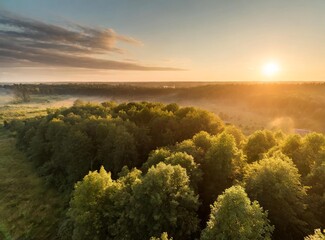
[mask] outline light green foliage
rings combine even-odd
[[[106,189],[105,193],[102,199],[103,204],[102,213],[104,217],[102,220],[104,225],[106,226],[106,239],[117,239],[115,240],[124,239],[134,239],[131,229],[135,228],[134,227],[130,218],[130,208],[132,208],[131,202],[133,194],[133,189],[137,184],[141,184],[141,171],[134,169],[131,172],[124,168],[120,177],[118,180],[114,181],[114,184]]]
[[[248,138],[246,145],[244,146],[244,150],[247,156],[247,159],[249,163],[256,161],[262,158],[263,154],[276,145],[276,140],[272,132],[265,130],[263,131],[257,131],[252,134]]]
[[[319,157],[320,152],[325,146],[325,137],[323,134],[315,133],[310,133],[304,137],[303,146],[303,154],[305,162],[304,168],[302,172],[303,176],[307,175],[310,171],[310,170],[320,156]]]
[[[184,168],[186,169],[187,174],[189,177],[191,185],[196,191],[198,186],[198,185],[202,179],[202,173],[203,175],[201,168],[194,162],[194,158],[186,153],[179,152],[175,152],[177,153],[174,153],[170,156],[166,158],[164,162],[167,164],[174,165],[179,165]]]
[[[69,215],[74,224],[73,239],[148,239],[152,236],[158,236],[162,232],[166,231],[175,237],[180,238],[188,237],[196,231],[198,226],[198,219],[196,215],[196,211],[198,207],[198,200],[193,191],[189,185],[189,179],[184,168],[177,166],[167,165],[163,163],[159,163],[156,167],[151,167],[146,175],[141,178],[141,171],[137,170],[128,171],[124,168],[119,179],[114,181],[109,174],[103,168],[98,172],[91,172],[81,181],[76,184],[70,204]]]
[[[143,164],[142,169],[145,172],[147,172],[150,167],[153,166],[154,166],[161,162],[164,162],[166,158],[172,155],[171,151],[169,150],[164,148],[160,148],[160,149],[153,150],[149,155],[148,160]]]
[[[316,133],[311,133],[302,138],[298,135],[289,135],[284,141],[281,145],[281,149],[285,154],[291,158],[297,167],[300,173],[303,177],[307,176],[311,169],[315,163],[320,157],[321,151],[325,146],[325,139],[324,135]]]
[[[102,167],[99,172],[91,172],[84,177],[83,181],[77,183],[70,202],[70,208],[68,213],[74,223],[73,239],[103,239],[105,231],[106,226],[103,220],[103,204],[102,199],[105,194],[106,189],[114,184],[111,178],[110,173],[107,173]]]
[[[242,144],[246,139],[245,135],[244,135],[240,129],[233,125],[228,125],[230,126],[226,126],[224,130],[225,133],[230,134],[234,137],[236,141],[237,147],[241,147]]]
[[[303,152],[302,147],[303,149],[303,140],[301,136],[299,135],[288,135],[283,142],[280,147],[281,151],[293,160],[299,171],[300,172],[304,171],[304,164],[305,160],[302,152]]]
[[[215,115],[192,107],[181,108],[176,104],[165,105],[161,103],[135,102],[118,104],[111,102],[100,104],[93,104],[77,101],[73,107],[49,110],[47,116],[19,121],[6,122],[5,127],[17,132],[17,146],[26,153],[44,179],[68,194],[75,182],[82,179],[89,170],[93,171],[84,180],[77,184],[71,202],[69,216],[61,225],[59,236],[68,239],[73,234],[73,239],[111,239],[140,240],[158,237],[168,239],[166,232],[175,239],[193,239],[199,235],[198,221],[206,222],[209,212],[209,207],[225,189],[242,181],[246,165],[246,153],[249,162],[256,162],[248,166],[243,183],[252,200],[258,200],[265,210],[269,210],[269,218],[276,227],[273,239],[300,239],[313,229],[324,226],[324,214],[325,199],[324,195],[325,169],[324,165],[325,139],[323,135],[314,133],[302,137],[295,135],[288,137],[279,132],[259,131],[245,139],[240,130],[233,126],[224,126]],[[221,217],[227,221],[218,222],[218,227],[229,222],[231,233],[223,231],[223,234],[240,234],[253,239],[252,234],[261,235],[259,231],[253,231],[248,221],[230,222],[235,218],[245,219],[266,216],[256,202],[252,203],[237,186],[225,192],[214,205],[215,214],[210,217],[215,221]],[[6,204],[6,200],[11,203],[11,194],[5,194],[0,212],[6,212],[0,219],[0,232],[13,233],[9,226],[20,235],[21,219],[27,219],[31,210],[19,211],[22,217],[16,219],[7,214],[6,209],[18,205]],[[51,217],[30,224],[31,231],[24,236],[33,238],[35,229],[43,237],[53,233],[53,227],[45,226]],[[26,118],[20,112],[21,104],[14,112],[10,104],[11,113],[6,106],[0,108],[0,120],[8,120],[15,116]],[[15,191],[8,187],[10,176],[3,170],[5,190],[11,193]],[[308,186],[308,197],[300,181],[300,177],[294,164],[302,175],[303,183]],[[28,105],[28,116],[34,116],[40,113]],[[241,199],[235,206],[228,193]],[[34,228],[34,223],[38,226],[44,226],[44,234],[39,232],[39,227]],[[262,228],[262,221],[258,221],[254,226]],[[138,170],[132,168],[142,166],[143,173]],[[245,227],[232,229],[240,223]],[[9,167],[15,161],[5,161]],[[103,165],[110,173],[100,169]],[[53,201],[48,197],[45,203]],[[220,198],[223,205],[217,205]],[[17,178],[15,172],[8,171]],[[221,206],[231,206],[229,210]],[[199,202],[203,203],[198,211]],[[228,212],[222,216],[219,212]],[[254,211],[259,212],[252,217]]]
[[[189,140],[185,140],[180,143],[177,143],[173,150],[176,152],[183,152],[193,156],[194,159],[196,163],[202,163],[205,155],[205,151],[203,149],[196,146],[192,139],[187,139]]]
[[[208,133],[204,131],[202,131],[194,135],[192,139],[194,144],[195,144],[196,148],[201,149],[202,149],[203,152],[207,152],[210,148],[212,144],[214,137],[212,136]]]
[[[165,232],[161,234],[161,236],[157,238],[158,237],[151,237],[150,240],[173,240],[173,238],[168,238],[168,234]]]
[[[182,239],[187,238],[192,234],[197,231],[198,223],[196,212],[198,208],[198,200],[193,191],[189,186],[189,179],[184,168],[177,166],[168,165],[160,163],[155,167],[150,168],[147,174],[143,177],[142,182],[134,187],[134,194],[131,203],[132,209],[130,213],[130,219],[133,223],[133,228],[131,228],[133,239],[148,239],[152,236],[156,236],[165,231],[176,239]]]
[[[224,191],[218,198],[211,207],[211,211],[210,218],[205,229],[203,231],[201,237],[202,240],[221,240],[225,239],[230,240],[264,240],[271,239],[271,235],[273,228],[270,224],[267,215],[259,205],[257,201],[251,202],[243,188],[239,186],[234,186]]]
[[[323,134],[317,133],[310,133],[304,137],[304,152],[306,152],[306,155],[312,159],[313,158],[317,157],[318,153],[321,148],[325,146],[325,137]]]
[[[308,236],[303,239],[305,240],[325,240],[325,231],[321,231],[320,229],[316,229],[313,235],[308,235]]]
[[[174,165],[179,165],[184,168],[186,169],[187,174],[189,177],[192,188],[197,191],[198,185],[199,183],[202,179],[202,171],[198,164],[195,163],[194,158],[190,155],[186,153],[182,152],[175,152],[173,153],[166,149],[159,149],[150,153],[149,157],[147,161],[143,166],[142,168],[144,172],[147,172],[150,167],[152,166],[156,166],[158,163],[163,162],[166,164]]]
[[[297,169],[289,158],[283,155],[279,154],[278,155],[261,160],[250,165],[244,177],[245,187],[250,198],[258,201],[264,209],[269,210],[269,218],[275,226],[275,234],[277,238],[282,239],[286,237],[289,239],[292,237],[301,237],[306,226],[306,225],[302,218],[305,208],[303,199],[306,195],[306,192],[300,181],[300,176]]]

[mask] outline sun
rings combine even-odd
[[[276,75],[280,72],[280,67],[278,63],[274,61],[271,61],[263,65],[262,70],[263,75],[267,77],[272,77]]]

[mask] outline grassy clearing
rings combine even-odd
[[[15,148],[15,139],[7,132],[0,130],[0,239],[56,239],[56,235],[59,223],[62,216],[64,205],[64,200],[56,190],[47,188],[42,178],[38,177],[30,162],[26,159],[24,155]]]
[[[55,96],[33,95],[31,101],[32,102],[24,103],[20,103],[16,102],[12,98],[8,97],[4,98],[4,97],[0,95],[0,126],[4,121],[8,121],[16,119],[21,119],[30,118],[38,116],[46,116],[48,108],[55,108],[65,106],[71,106],[75,98],[67,103],[65,103],[67,96]]]

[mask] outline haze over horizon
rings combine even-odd
[[[140,1],[124,0],[67,1],[59,0],[55,1],[45,0],[17,1],[1,0],[0,5],[0,82],[59,82],[76,81],[80,82],[135,81],[298,81],[325,81],[325,1],[321,0],[307,1],[303,0],[273,1],[214,0]]]

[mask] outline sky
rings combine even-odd
[[[0,0],[0,82],[42,82],[75,81],[97,82],[102,81],[258,81],[325,81],[325,0],[319,0],[150,0],[13,0]],[[276,65],[277,73],[266,74],[262,70],[271,65]]]

